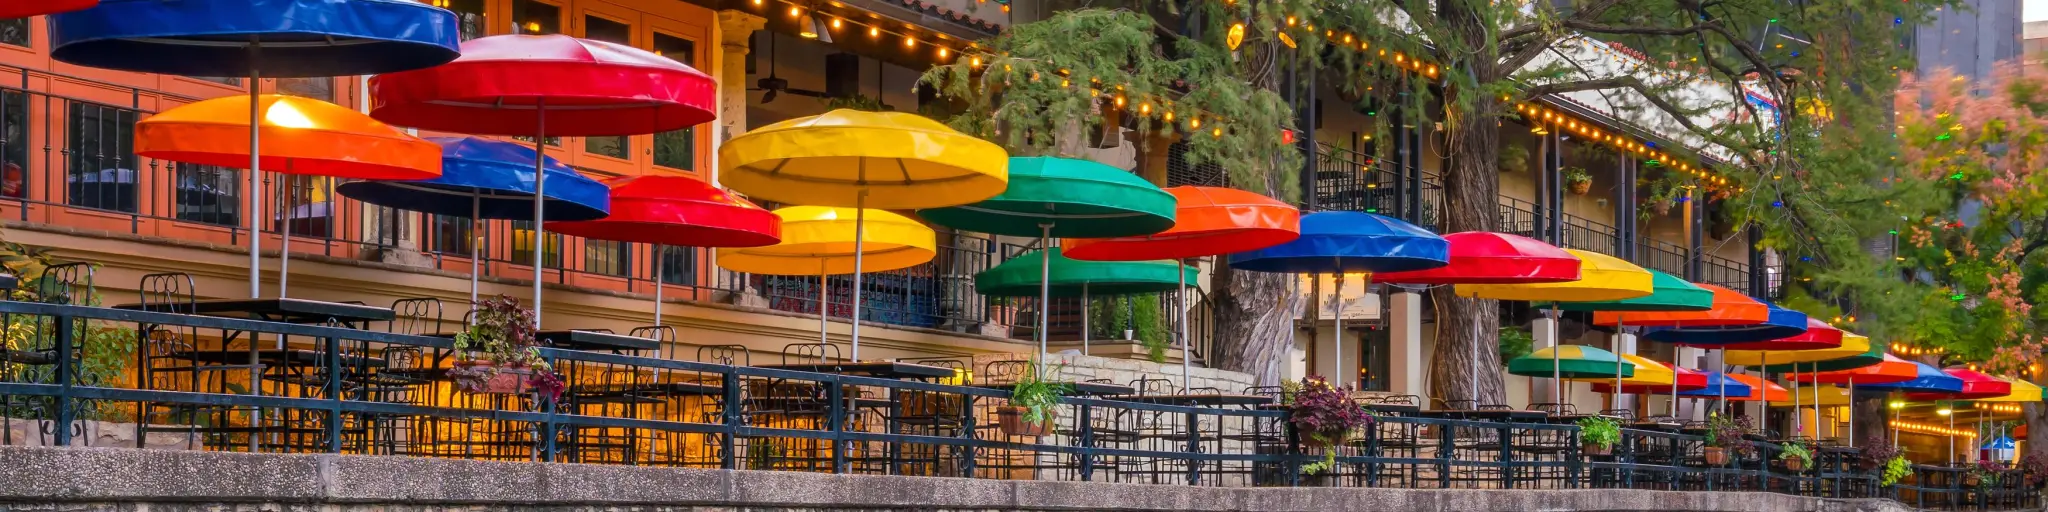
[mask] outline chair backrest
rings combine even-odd
[[[676,345],[677,337],[676,332],[671,326],[643,326],[629,329],[628,336],[657,340],[658,347],[663,347],[656,352],[663,358],[673,360],[678,359],[680,347]]]
[[[140,302],[145,305],[161,307],[163,312],[190,314],[196,312],[196,286],[190,274],[174,272],[143,275],[139,288]]]
[[[1600,415],[1607,416],[1624,420],[1635,420],[1635,411],[1631,409],[1606,409],[1599,412]]]
[[[1389,405],[1407,405],[1411,406],[1416,405],[1420,402],[1420,397],[1415,395],[1385,395],[1378,398],[1378,403]]]
[[[1154,395],[1171,393],[1175,388],[1171,380],[1161,378],[1142,377],[1130,382],[1130,385],[1138,395]]]
[[[52,304],[87,305],[96,298],[93,281],[95,265],[85,262],[73,262],[50,266],[46,268],[41,278],[34,283],[39,302]]]
[[[743,345],[730,344],[732,345],[712,345],[702,346],[697,349],[695,360],[700,362],[721,364],[731,366],[751,366],[750,357],[750,351]]]
[[[1284,388],[1280,386],[1248,386],[1243,389],[1243,393],[1247,395],[1259,396],[1271,398],[1277,401],[1284,393]]]
[[[439,329],[443,319],[444,310],[442,302],[437,298],[407,298],[393,301],[391,308],[395,314],[394,319],[387,323],[387,333],[415,335],[427,334],[430,329]]]
[[[838,359],[842,359],[841,353],[837,345],[822,343],[802,343],[786,345],[781,353],[783,364],[803,364],[826,363]]]
[[[1444,410],[1476,410],[1477,406],[1477,401],[1472,399],[1432,399],[1440,405],[1438,408]]]
[[[981,378],[981,382],[995,384],[1007,384],[1016,383],[1030,375],[1032,371],[1031,362],[1023,360],[1001,360],[987,363],[984,367]]]

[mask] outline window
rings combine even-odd
[[[533,261],[532,257],[534,236],[532,221],[511,221],[513,240],[512,246],[514,250],[508,259],[512,263],[522,265],[531,265]],[[545,245],[543,252],[544,266],[550,268],[561,268],[561,261],[562,235],[555,233],[547,233]]]
[[[25,47],[31,47],[31,27],[30,18],[11,18],[7,19],[0,19],[0,44],[4,44]]]
[[[441,215],[431,215],[429,221],[433,235],[432,250],[439,253],[466,256],[472,253],[471,244],[471,220],[461,217]]]
[[[629,245],[623,242],[607,241],[591,239],[585,239],[585,271],[591,273],[618,276],[627,276],[630,262]]]
[[[585,38],[628,46],[632,46],[631,36],[633,28],[627,24],[600,17],[585,15],[584,20]],[[586,152],[618,159],[630,159],[630,138],[625,136],[613,136],[609,137],[588,137],[584,139]]]
[[[434,4],[449,10],[456,15],[458,22],[458,36],[460,41],[466,41],[486,36],[485,13],[485,0],[435,0]]]
[[[313,78],[281,78],[276,81],[276,89],[279,94],[315,99],[331,103],[335,101],[334,88],[334,80],[330,77],[315,77]]]
[[[561,7],[534,0],[515,0],[512,4],[513,18],[511,34],[556,34],[563,33],[560,26],[561,14]]]
[[[183,163],[172,163],[175,177],[175,215],[178,220],[227,226],[238,226],[242,224],[238,215],[240,203],[239,197],[240,171],[226,168]]]
[[[271,204],[291,206],[274,210],[281,212],[273,221],[271,229],[282,230],[282,222],[289,220],[291,232],[294,236],[330,237],[333,201],[328,200],[332,197],[331,178],[315,176],[276,175],[275,179],[287,186],[277,188]]]
[[[662,275],[661,279],[663,283],[677,285],[697,285],[696,249],[689,247],[667,247],[665,252],[661,255]]]
[[[26,199],[28,190],[25,170],[29,165],[28,159],[29,149],[27,95],[19,91],[0,91],[0,196]]]
[[[694,128],[685,128],[680,130],[657,133],[653,135],[654,165],[681,170],[694,170]],[[694,65],[694,41],[663,33],[655,32],[651,43],[652,49],[656,54],[670,58],[686,65]]]
[[[133,167],[137,160],[133,153],[134,128],[139,116],[136,111],[103,105],[68,101],[69,120],[67,146],[64,151],[67,157],[68,205],[132,213],[137,213],[137,175]]]

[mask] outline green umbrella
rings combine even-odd
[[[1698,286],[1685,280],[1660,271],[1646,269],[1652,276],[1652,295],[1615,301],[1593,302],[1555,303],[1554,307],[1558,310],[1588,312],[1678,312],[1711,310],[1713,306],[1714,292]],[[1670,402],[1669,414],[1676,416],[1677,383],[1674,378],[1672,389],[1673,398]],[[1626,317],[1622,314],[1616,323],[1617,331],[1624,330]],[[1615,388],[1617,394],[1621,389],[1621,376],[1617,374]],[[1674,353],[1672,368],[1678,368],[1679,364]],[[1616,366],[1624,364],[1617,358]]]
[[[1632,377],[1634,373],[1634,366],[1621,363],[1621,359],[1611,352],[1590,346],[1564,345],[1556,347],[1549,347],[1509,361],[1508,370],[1510,374],[1534,377],[1553,377],[1569,379]]]
[[[919,215],[929,221],[949,228],[1010,236],[1040,236],[1040,247],[1050,247],[1051,237],[1100,238],[1147,235],[1170,229],[1174,224],[1176,201],[1172,195],[1128,171],[1088,160],[1050,157],[1012,157],[1009,162],[1009,184],[1002,194],[970,205],[920,210]],[[1046,351],[1046,334],[1049,318],[1045,304],[1050,298],[1050,282],[1041,283],[1038,333],[1041,361]],[[1050,252],[1040,253],[1040,275],[1050,274]],[[1165,279],[1173,280],[1170,272]]]
[[[1047,297],[1080,297],[1085,308],[1091,295],[1121,296],[1166,292],[1197,281],[1198,271],[1170,260],[1140,261],[1083,261],[1065,257],[1057,246],[1047,255],[1034,251],[1009,260],[975,276],[976,291],[983,295],[1003,297],[1020,297],[1038,295],[1043,291]],[[1083,354],[1087,354],[1091,335],[1087,315],[1083,314]],[[1050,275],[1041,272],[1039,261],[1044,261]],[[1176,274],[1182,275],[1180,281],[1175,279]]]

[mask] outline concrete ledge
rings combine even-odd
[[[1405,512],[1514,512],[1556,510],[1623,512],[1889,512],[1909,509],[1886,500],[1832,500],[1763,493],[1602,490],[1495,491],[1320,488],[1227,488],[1042,481],[1013,481],[659,468],[597,465],[490,462],[378,456],[254,454],[97,448],[0,447],[0,507],[51,508],[64,504],[122,505],[123,510],[153,504],[291,505],[322,504],[321,510],[383,510],[384,506],[485,505],[504,510],[547,510],[565,506],[695,506],[782,510],[844,509],[893,510],[959,510],[1288,511],[1383,510]]]

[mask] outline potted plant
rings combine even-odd
[[[1585,195],[1589,193],[1592,185],[1592,178],[1586,170],[1576,167],[1567,167],[1560,170],[1563,181],[1570,192],[1576,195]]]
[[[1756,448],[1746,437],[1750,430],[1748,424],[1720,415],[1716,415],[1710,418],[1703,453],[1704,462],[1710,466],[1722,466],[1728,464],[1731,458],[1746,458],[1754,454]]]
[[[448,375],[458,389],[471,393],[522,394],[530,392],[551,398],[557,398],[563,389],[563,380],[540,355],[537,349],[532,311],[521,307],[515,299],[502,295],[481,302],[475,312],[472,324],[454,336],[457,358]]]
[[[1598,416],[1579,419],[1577,423],[1581,430],[1581,450],[1584,455],[1597,456],[1605,456],[1612,453],[1612,447],[1620,441],[1619,423],[1614,419]]]
[[[1911,462],[1902,455],[1896,455],[1885,461],[1879,483],[1881,487],[1890,487],[1896,484],[1911,473]]]
[[[1881,436],[1872,436],[1862,444],[1859,455],[1859,468],[1878,475],[1880,487],[1889,487],[1910,474],[1910,461],[1904,458],[1898,449]]]
[[[2031,453],[2022,457],[2018,465],[2023,474],[2027,488],[2032,489],[2039,489],[2048,483],[2048,456],[2036,453]]]
[[[1797,442],[1789,442],[1782,446],[1778,459],[1785,467],[1789,471],[1796,474],[1801,473],[1813,465],[1813,452],[1805,444]]]
[[[1986,459],[1982,459],[1972,466],[1965,475],[1963,483],[1963,487],[1980,488],[1989,487],[1997,485],[2002,474],[2009,470],[2001,461]]]
[[[1300,389],[1295,393],[1289,411],[1288,421],[1300,436],[1304,447],[1322,450],[1324,456],[1320,461],[1304,465],[1300,471],[1307,474],[1316,474],[1334,467],[1338,446],[1362,429],[1372,424],[1373,418],[1370,412],[1352,400],[1348,390],[1336,388],[1321,376],[1309,376],[1302,381]]]
[[[1069,391],[1072,386],[1055,380],[1059,367],[1047,367],[1034,361],[1034,371],[1028,372],[1016,381],[1008,405],[995,408],[999,429],[1004,435],[1037,437],[1047,435],[1052,431],[1057,412],[1056,406]]]

